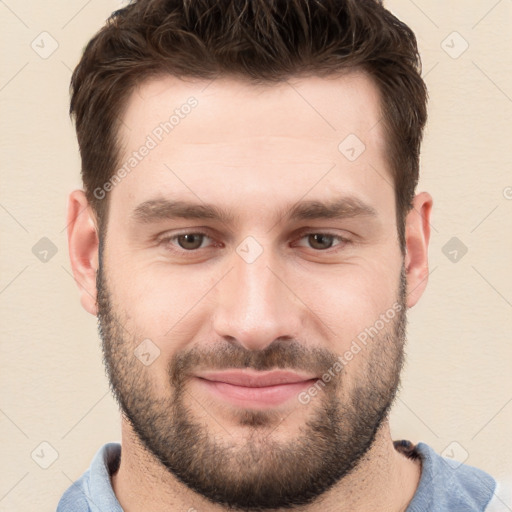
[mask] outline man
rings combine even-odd
[[[392,440],[388,419],[403,363],[407,309],[415,305],[426,287],[432,197],[426,192],[416,194],[420,144],[426,119],[426,96],[414,34],[375,0],[307,1],[241,0],[237,2],[141,0],[117,12],[87,46],[72,79],[72,107],[81,153],[84,191],[73,191],[69,201],[69,250],[84,309],[98,317],[108,377],[122,412],[122,446],[111,442],[100,449],[87,472],[62,497],[57,511],[223,511],[227,510],[368,511],[488,511],[497,482],[482,470],[444,460],[425,444]]]

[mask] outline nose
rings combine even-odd
[[[257,260],[249,263],[235,253],[232,259],[233,267],[223,280],[217,286],[217,300],[213,317],[213,327],[217,335],[231,342],[235,341],[248,350],[263,350],[278,338],[300,338],[300,331],[303,320],[305,306],[295,294],[289,275],[277,262],[267,255],[269,251],[264,251]]]

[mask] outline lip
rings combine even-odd
[[[230,371],[212,372],[201,372],[195,376],[211,381],[222,382],[233,385],[256,388],[284,384],[292,384],[311,380],[317,378],[316,376],[307,374],[301,374],[290,371],[269,371],[265,372],[250,370],[228,370]]]
[[[306,388],[310,386],[317,380],[316,376],[288,371],[275,371],[263,372],[251,370],[232,370],[220,372],[203,372],[195,376],[197,381],[204,389],[218,398],[229,402],[239,407],[247,407],[259,409],[276,406],[284,403],[297,395]]]

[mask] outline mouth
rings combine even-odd
[[[203,372],[196,375],[195,379],[204,390],[217,398],[231,403],[239,407],[262,409],[280,405],[296,397],[302,391],[312,385],[319,379],[315,376],[287,371],[278,371],[262,372],[251,370],[231,370],[222,372]]]

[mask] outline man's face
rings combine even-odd
[[[394,192],[386,158],[377,88],[363,75],[354,73],[334,79],[306,78],[264,88],[222,78],[209,84],[164,78],[145,83],[132,95],[123,118],[121,166],[135,157],[129,172],[111,191],[108,227],[98,277],[98,311],[106,364],[112,385],[125,415],[144,447],[184,484],[213,501],[244,509],[267,509],[309,503],[354,468],[371,445],[393,399],[398,384],[405,334],[405,274],[396,230]],[[212,373],[244,368],[249,375],[281,369],[299,374],[299,383],[253,388],[225,383]],[[175,126],[167,134],[162,126],[176,110]]]

